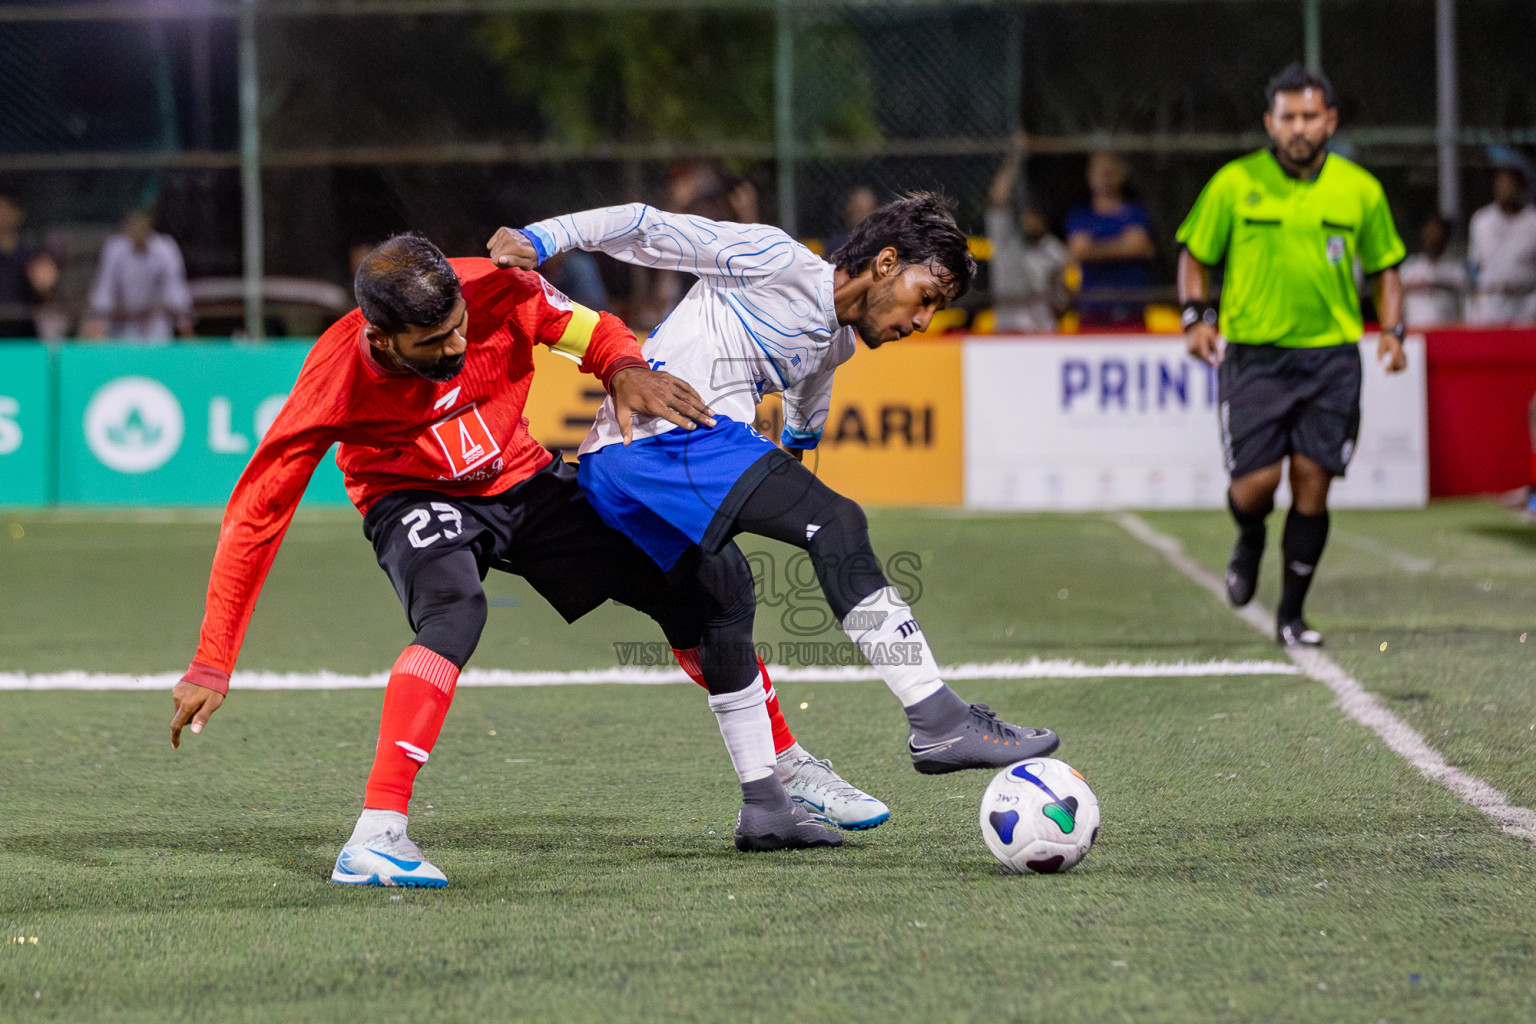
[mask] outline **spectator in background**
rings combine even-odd
[[[1015,137],[1013,146],[992,181],[986,218],[986,230],[993,251],[989,264],[990,287],[996,320],[995,330],[1006,332],[1055,333],[1060,316],[1070,308],[1070,297],[1063,274],[1070,260],[1065,244],[1050,234],[1044,217],[1038,208],[1029,205],[1016,217],[1012,204],[1012,197],[1026,151],[1026,138],[1022,132]]]
[[[1453,226],[1446,218],[1436,216],[1427,221],[1421,231],[1421,251],[1407,258],[1399,269],[1404,289],[1404,321],[1412,329],[1459,323],[1463,315],[1463,303],[1470,283],[1464,258],[1448,252]]]
[[[18,193],[6,188],[0,188],[0,339],[37,337],[35,312],[50,296],[58,283],[59,267],[50,255],[25,243],[20,232],[26,219],[25,208]]]
[[[138,209],[125,216],[120,232],[106,239],[90,296],[92,319],[83,332],[86,337],[142,341],[168,341],[175,335],[186,336],[192,334],[193,319],[183,260],[179,247],[170,236],[154,231],[152,214]]]
[[[580,305],[599,311],[611,311],[609,297],[596,259],[590,252],[577,249],[560,254],[545,261],[537,270],[559,291]]]
[[[1145,207],[1125,197],[1127,173],[1123,159],[1111,152],[1097,152],[1090,156],[1086,175],[1091,201],[1070,211],[1066,224],[1068,253],[1083,267],[1078,309],[1083,326],[1141,325],[1143,300],[1138,296],[1150,283],[1150,262],[1155,254],[1151,233],[1151,221]]]
[[[724,222],[755,223],[760,222],[758,194],[755,186],[746,179],[737,176],[719,161],[692,161],[677,164],[669,170],[666,201],[661,205],[665,210]],[[666,318],[696,280],[693,276],[677,272],[653,270],[647,296],[639,305],[635,327],[648,331]]]
[[[843,246],[849,238],[853,229],[880,205],[879,197],[874,189],[867,185],[858,185],[849,191],[844,201],[843,214],[843,226],[829,236],[825,246],[825,255],[829,256]]]
[[[1494,153],[1495,165],[1493,181],[1494,202],[1476,211],[1470,220],[1468,257],[1473,287],[1466,322],[1478,325],[1536,324],[1536,209],[1530,202],[1531,169],[1513,150]]]

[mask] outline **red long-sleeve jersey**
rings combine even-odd
[[[580,361],[582,371],[598,376],[605,386],[620,369],[645,365],[634,337],[617,318],[576,305],[532,272],[496,268],[489,259],[453,259],[467,307],[467,357],[462,371],[449,382],[434,382],[413,373],[389,370],[378,362],[364,333],[365,319],[357,309],[334,324],[315,343],[288,398],[239,479],[227,505],[211,573],[199,646],[186,679],[224,693],[263,582],[315,467],[334,442],[350,499],[363,513],[384,494],[400,489],[430,489],[457,496],[489,496],[505,491],[545,467],[553,456],[530,436],[523,410],[534,372],[532,346],[538,342]]]

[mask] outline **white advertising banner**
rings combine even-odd
[[[1116,336],[1057,338],[970,338],[964,346],[965,504],[975,509],[1090,510],[1121,508],[1224,508],[1227,476],[1219,438],[1215,371],[1187,356],[1181,336]],[[1376,362],[1374,335],[1361,348],[1365,369],[1359,442],[1346,478],[1336,481],[1329,500],[1334,507],[1420,507],[1428,501],[1428,480],[1424,346],[1422,336],[1408,337],[1409,370],[1389,378]]]

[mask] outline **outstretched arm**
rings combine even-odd
[[[331,371],[308,366],[238,481],[227,506],[212,567],[198,649],[186,674],[173,690],[174,713],[170,724],[172,747],[179,746],[181,730],[190,723],[193,732],[198,734],[221,703],[262,585],[314,469],[335,438],[334,431],[315,422],[315,395],[306,382],[319,380]]]
[[[1008,209],[1011,205],[1012,196],[1027,150],[1027,137],[1021,129],[1012,137],[1010,149],[993,178],[989,191],[989,207],[993,209]]]
[[[796,243],[779,228],[760,224],[738,224],[667,212],[642,203],[590,210],[537,222],[522,229],[500,228],[487,245],[497,266],[531,268],[551,256],[575,248],[602,252],[628,263],[659,269],[681,271],[697,275],[746,279],[768,277],[792,265],[796,257]]]

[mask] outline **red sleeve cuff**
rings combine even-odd
[[[181,680],[213,690],[222,695],[227,695],[230,679],[230,673],[193,661]]]
[[[622,370],[637,367],[649,369],[649,365],[645,359],[637,356],[624,356],[610,362],[599,371],[599,378],[605,389],[611,393],[611,378]]]

